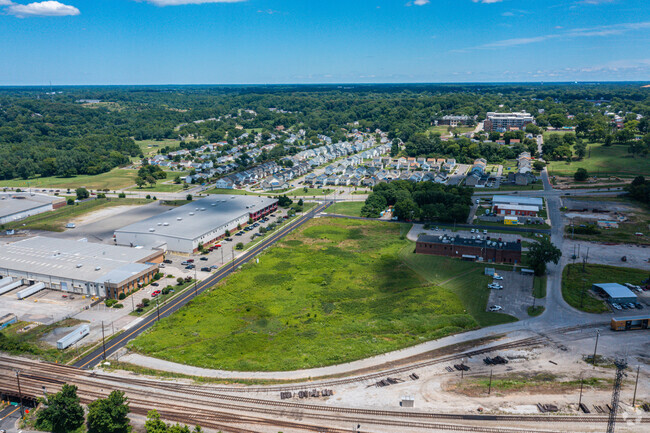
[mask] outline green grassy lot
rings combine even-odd
[[[104,189],[115,190],[124,188],[135,184],[134,180],[137,175],[137,171],[125,169],[116,168],[108,172],[92,176],[88,175],[81,175],[67,178],[61,177],[39,177],[27,180],[17,179],[0,181],[0,187],[33,188],[44,188],[64,190],[68,188],[73,190],[80,187],[96,190],[102,190]]]
[[[544,312],[545,308],[546,307],[540,306],[534,306],[536,307],[531,306],[527,308],[527,312],[529,316],[534,317],[541,315]]]
[[[359,217],[361,210],[365,203],[363,202],[337,202],[329,207],[326,211],[327,213],[344,215],[353,216]]]
[[[238,272],[170,317],[162,320],[151,330],[131,343],[134,350],[169,360],[198,366],[246,371],[289,370],[342,363],[401,348],[486,324],[515,320],[503,315],[484,313],[487,299],[486,278],[481,275],[482,266],[461,262],[439,266],[439,275],[431,270],[433,257],[419,261],[412,252],[415,245],[402,236],[409,226],[371,221],[320,218],[311,221],[279,242],[277,246],[260,256],[260,263],[248,263]],[[432,281],[411,267],[419,268],[420,263],[425,267],[420,271],[431,274]],[[467,275],[456,275],[458,270],[467,271]]]
[[[109,207],[128,205],[140,205],[149,203],[153,200],[140,199],[112,198],[92,200],[74,205],[66,205],[66,206],[51,212],[47,212],[32,216],[20,221],[5,224],[5,227],[11,229],[23,229],[42,230],[60,232],[64,230],[67,223],[76,218],[91,212]]]
[[[248,191],[236,189],[224,189],[215,188],[205,191],[205,193],[210,194],[216,194],[237,195],[259,195],[261,194],[253,193]]]
[[[535,276],[534,278],[533,291],[533,296],[536,298],[545,298],[546,296],[547,277],[546,276],[540,277]]]
[[[506,226],[503,222],[485,221],[476,219],[475,224],[483,226],[505,227],[514,227],[528,229],[551,229],[550,225],[546,224],[547,223],[541,224],[519,224],[515,226]],[[512,231],[508,233],[513,233]]]
[[[516,191],[539,190],[543,190],[543,185],[541,180],[529,185],[502,185],[498,188],[486,188],[485,191]]]
[[[611,243],[626,243],[642,245],[650,245],[650,218],[644,215],[637,215],[632,221],[628,222],[620,223],[618,228],[603,229],[599,228],[600,233],[591,235],[585,234],[572,234],[571,226],[566,227],[565,232],[567,237],[581,240]],[[638,236],[634,233],[643,233],[643,236]]]
[[[468,378],[457,384],[455,392],[471,396],[485,396],[490,386],[492,392],[499,395],[517,393],[562,394],[578,390],[581,386],[581,380],[577,378],[565,378],[549,373],[508,373],[501,375],[495,374],[490,381],[490,376]],[[589,377],[582,380],[582,385],[586,390],[595,389],[607,389],[611,387],[612,379]]]
[[[17,332],[29,324],[26,322],[18,322],[0,331],[0,351],[16,355],[28,355],[37,356],[47,361],[64,363],[72,359],[84,350],[83,346],[79,347],[75,346],[65,350],[59,350],[41,340],[41,339],[56,328],[75,326],[86,322],[75,319],[67,319],[51,325],[42,325],[36,326],[26,332]]]
[[[428,130],[429,133],[438,133],[442,135],[447,135],[451,134],[448,131],[449,126],[447,125],[440,125],[438,126],[430,127]],[[452,129],[458,131],[459,134],[467,133],[468,132],[474,131],[475,127],[468,127],[460,126],[462,127],[457,127]]]
[[[147,185],[141,188],[137,187],[133,187],[128,189],[128,191],[145,192],[178,192],[183,190],[183,184],[166,183],[162,183],[159,181],[156,185],[152,186]]]
[[[164,147],[168,147],[174,149],[178,148],[180,144],[180,140],[170,139],[164,139],[159,141],[155,140],[149,140],[135,141],[142,151],[145,157],[149,157],[157,154],[159,149]]]
[[[569,163],[565,161],[553,161],[549,162],[548,169],[550,175],[567,176],[572,176],[578,168],[585,168],[591,176],[617,175],[624,176],[650,175],[650,158],[639,156],[633,156],[627,152],[627,146],[619,145],[613,145],[609,147],[605,147],[600,143],[589,143],[587,147],[591,149],[591,157],[586,157],[582,160]]]
[[[592,313],[600,313],[610,311],[605,302],[591,292],[590,288],[595,283],[622,283],[640,284],[642,280],[648,278],[648,272],[643,270],[603,265],[589,264],[585,265],[585,271],[582,270],[582,264],[569,264],[563,269],[562,286],[562,293],[565,301],[575,308]],[[581,296],[583,288],[583,278],[584,280],[584,292],[583,305],[581,308]]]
[[[304,188],[299,188],[285,194],[288,196],[321,196],[330,194],[334,191],[331,189],[309,188],[307,188],[307,192],[304,191]]]

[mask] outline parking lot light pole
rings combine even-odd
[[[595,344],[594,353],[592,359],[592,361],[595,369],[596,363],[596,354],[598,342],[600,332],[601,331],[597,330],[597,334]]]
[[[156,299],[157,307],[157,318],[158,322],[160,320],[159,309],[159,298],[157,295]]]

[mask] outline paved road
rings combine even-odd
[[[189,290],[172,299],[158,311],[161,318],[167,317],[177,311],[199,294],[212,287],[231,274],[233,270],[249,261],[266,248],[272,245],[295,229],[301,226],[315,215],[328,207],[331,202],[326,202],[317,206],[309,212],[286,225],[271,236],[267,238],[235,260],[198,284],[196,290]],[[105,348],[100,347],[73,364],[74,366],[82,368],[90,368],[103,360],[104,356],[108,357],[154,324],[157,319],[156,311],[150,315],[145,317],[139,322],[134,322],[134,326],[107,343]]]
[[[15,427],[17,421],[20,417],[20,410],[19,406],[8,406],[0,412],[0,430],[5,430],[9,433],[13,433],[18,431]]]

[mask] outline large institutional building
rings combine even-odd
[[[169,251],[189,254],[198,250],[200,244],[206,244],[224,236],[227,231],[235,231],[239,225],[245,225],[250,219],[254,221],[277,210],[278,201],[272,198],[241,195],[211,195],[207,197],[158,215],[122,228],[114,232],[117,245],[134,246],[141,246]]]
[[[490,132],[496,131],[499,132],[503,132],[513,130],[520,130],[530,123],[534,123],[534,118],[531,114],[524,112],[505,113],[487,112],[486,119],[484,122],[484,130]]]
[[[158,270],[158,265],[163,259],[163,251],[155,251],[143,248],[131,248],[63,239],[57,239],[37,236],[0,246],[0,274],[4,279],[8,277],[27,286],[42,283],[42,287],[83,295],[116,298],[122,293],[127,293],[141,284],[147,284]]]
[[[506,242],[494,240],[465,238],[458,236],[451,237],[446,235],[434,236],[428,235],[418,237],[416,245],[416,253],[421,254],[427,254],[444,256],[457,257],[467,260],[481,260],[487,262],[494,262],[516,264],[521,262],[522,247],[520,242]]]
[[[54,210],[66,205],[66,201],[63,197],[50,196],[42,194],[24,193],[3,193],[0,193],[0,224],[5,224],[16,221],[21,220],[30,216],[45,212]]]

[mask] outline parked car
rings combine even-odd
[[[202,261],[206,261],[209,259],[206,257],[201,257],[200,260]]]
[[[211,272],[211,268],[209,267],[202,267],[200,270],[203,272]]]
[[[160,263],[159,266],[159,268],[165,268],[166,267],[164,263]]]
[[[163,263],[170,264],[172,264],[172,260],[167,259],[163,261]]]
[[[224,241],[232,241],[233,239],[229,237],[224,239],[226,240]]]
[[[502,307],[498,305],[494,305],[488,308],[489,311],[493,312],[502,310]]]
[[[488,283],[488,288],[493,289],[498,289],[496,290],[504,289],[502,288],[504,287],[497,283],[490,283],[489,285]]]
[[[182,267],[183,266],[186,266],[190,264],[188,261],[185,261],[181,262]]]
[[[160,295],[161,291],[162,290],[154,290],[156,291],[152,292],[151,297],[155,297],[159,295]]]
[[[494,274],[493,277],[494,280],[503,280],[503,277],[497,274]]]
[[[194,265],[190,264],[186,266],[185,269],[194,269],[195,267]]]
[[[483,230],[483,234],[487,234],[489,232],[487,230]]]
[[[188,264],[189,263],[193,263],[194,261],[194,259],[187,259]]]
[[[158,287],[159,285],[160,284],[156,282],[152,282],[151,285],[155,287]]]
[[[639,309],[643,309],[643,305],[637,302],[636,304],[635,302],[635,308]]]

